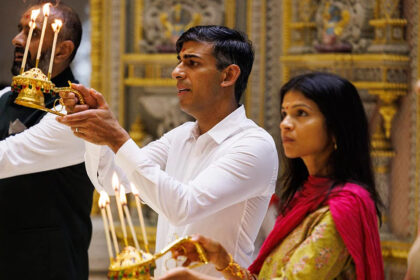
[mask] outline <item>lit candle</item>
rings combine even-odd
[[[44,18],[41,35],[39,43],[37,55],[36,60],[36,67],[37,69],[38,65],[40,59],[43,42],[46,27],[50,10],[50,3],[47,3],[43,5],[43,10]]]
[[[123,238],[125,246],[128,246],[127,238],[127,234],[125,224],[125,222],[122,209],[120,198],[119,189],[119,182],[118,177],[114,171],[114,173],[112,179],[112,185],[114,189],[118,212],[121,223],[122,230],[123,234]]]
[[[106,200],[106,213],[108,217],[108,221],[110,226],[111,234],[116,254],[120,253],[119,252],[119,248],[117,239],[114,225],[113,221],[112,214],[110,207],[110,201],[109,197],[106,192],[102,191],[101,194],[105,196]]]
[[[51,79],[51,76],[54,58],[57,40],[58,34],[60,30],[62,25],[62,21],[58,19],[55,19],[54,23],[51,24],[52,28],[54,32],[54,36],[52,49],[49,67],[48,72],[48,79]]]
[[[140,250],[140,248],[138,243],[137,238],[133,225],[129,211],[128,207],[127,206],[127,201],[125,193],[125,189],[123,185],[121,185],[120,188],[120,195],[121,203],[123,207],[124,211],[126,215],[128,224],[136,247],[139,252]]]
[[[101,192],[99,200],[99,205],[101,212],[104,225],[105,234],[107,243],[108,252],[110,260],[114,259],[113,258],[112,248],[111,243],[109,232],[109,229],[106,215],[105,211],[106,201],[105,195],[104,197],[103,193],[107,194],[105,192]]]
[[[20,73],[21,75],[24,71],[24,70],[26,63],[29,47],[33,31],[36,26],[36,19],[38,16],[40,12],[40,9],[35,9],[37,10],[32,10],[31,14],[31,18],[29,24],[30,30],[29,28],[29,33],[27,39],[25,50],[22,62]]]
[[[137,189],[133,183],[130,183],[131,188],[133,195],[134,195],[138,213],[140,224],[141,229],[144,242],[144,245],[147,253],[149,253],[149,246],[146,232],[145,227],[144,219],[143,217],[140,199],[138,190]]]

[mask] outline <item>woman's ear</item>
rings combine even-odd
[[[70,40],[66,40],[57,44],[56,51],[54,58],[54,63],[58,63],[56,64],[62,63],[69,59],[71,56],[75,48],[75,47],[74,43]]]
[[[241,71],[238,65],[234,64],[232,64],[228,66],[223,70],[223,80],[221,84],[222,87],[228,87],[234,85],[238,78],[241,72]]]

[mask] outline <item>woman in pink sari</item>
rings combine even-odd
[[[370,144],[367,121],[361,100],[356,89],[350,82],[335,75],[323,73],[313,73],[295,77],[281,88],[281,121],[280,126],[284,159],[280,195],[280,214],[273,229],[262,246],[258,256],[248,269],[236,263],[230,254],[217,242],[201,236],[193,236],[194,240],[202,245],[210,261],[225,279],[384,279],[384,274],[378,228],[381,202],[375,186],[370,156]],[[161,279],[212,279],[211,277],[183,268],[176,268]],[[191,244],[183,244],[182,248],[174,250],[174,256],[185,255],[187,259],[185,265],[199,259]]]

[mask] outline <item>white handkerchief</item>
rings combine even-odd
[[[9,130],[8,131],[9,135],[15,134],[19,133],[23,131],[28,128],[18,119],[14,120],[16,121],[10,122],[9,126]]]

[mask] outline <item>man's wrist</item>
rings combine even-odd
[[[129,134],[122,128],[121,127],[120,132],[116,137],[113,137],[113,139],[110,139],[111,141],[108,145],[113,151],[116,154],[123,144],[125,144],[130,138]]]

